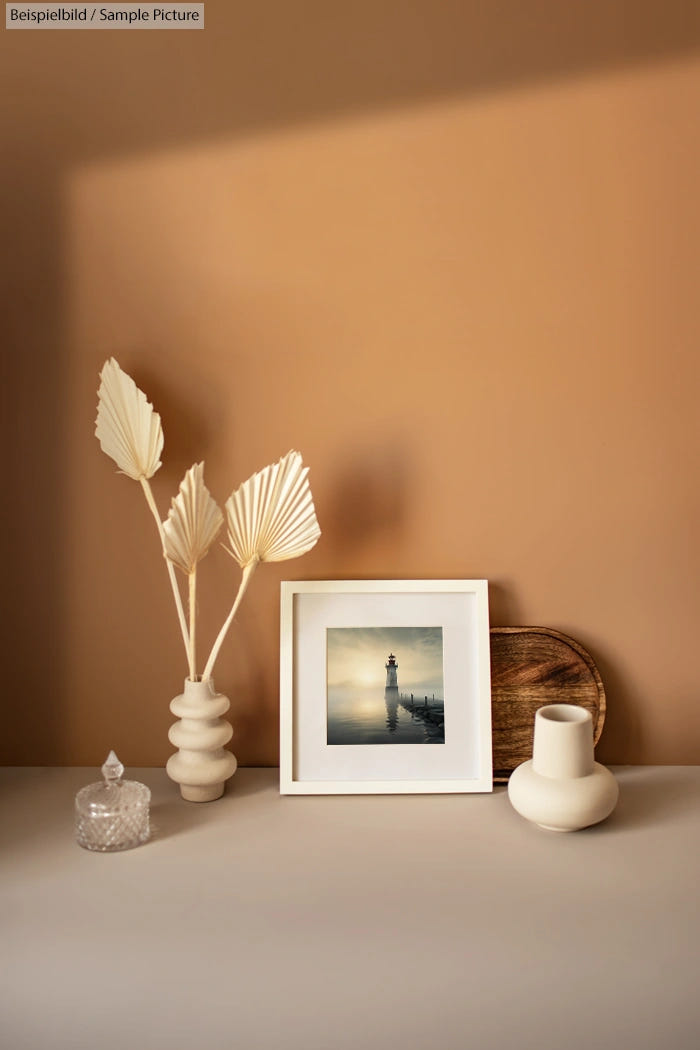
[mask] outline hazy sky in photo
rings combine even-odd
[[[442,627],[365,627],[359,628],[327,628],[327,674],[329,687],[357,685],[364,688],[373,687],[383,691],[386,681],[386,664],[389,653],[393,652],[399,665],[398,676],[399,690],[443,694],[443,660]]]

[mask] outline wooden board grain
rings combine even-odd
[[[588,708],[593,716],[594,742],[598,741],[603,728],[606,706],[604,687],[598,670],[591,656],[578,642],[559,632],[544,627],[494,627],[490,629],[492,710],[493,778],[496,783],[507,781],[512,771],[521,763],[531,758],[535,714],[538,708],[553,703],[570,703]]]

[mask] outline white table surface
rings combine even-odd
[[[424,1050],[507,1050],[511,1047],[542,1050],[696,1050],[700,1043],[700,767],[623,767],[615,770],[622,790],[618,808],[605,824],[574,834],[545,833],[515,814],[502,787],[490,795],[279,797],[277,769],[240,769],[223,799],[204,805],[185,803],[161,769],[129,769],[126,774],[151,786],[153,839],[144,846],[124,853],[96,854],[79,849],[73,838],[72,811],[75,790],[100,776],[96,769],[0,769],[0,1044],[4,1050],[273,1050]]]

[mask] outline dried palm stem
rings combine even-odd
[[[165,537],[162,523],[152,491],[149,480],[145,478],[140,478],[141,483],[148,506],[152,513],[156,523],[161,541],[162,551],[172,589],[185,650],[189,658],[190,646],[190,637],[181,596],[172,562],[167,558],[165,543]]]
[[[202,681],[210,678],[221,647],[234,618],[253,573],[259,561],[254,559],[243,569],[241,582],[232,607],[214,643],[202,676]]]

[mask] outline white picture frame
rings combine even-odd
[[[493,791],[488,586],[487,580],[284,581],[281,586],[280,737],[280,792],[284,794],[336,794],[486,792]],[[341,666],[353,677],[372,655],[372,675],[375,671],[377,646],[394,635],[408,653],[414,676],[420,678],[417,661],[442,653],[442,728],[440,724],[440,696],[409,698],[410,682],[403,681],[404,656],[398,656],[398,675],[390,669],[393,652],[386,654],[384,696],[378,699],[376,683],[369,686],[374,721],[364,724],[361,706],[352,688],[344,683],[351,706],[349,719],[341,702]],[[384,736],[375,711],[380,699],[386,703],[386,733],[399,731],[396,736]],[[414,743],[420,722],[421,742]]]

